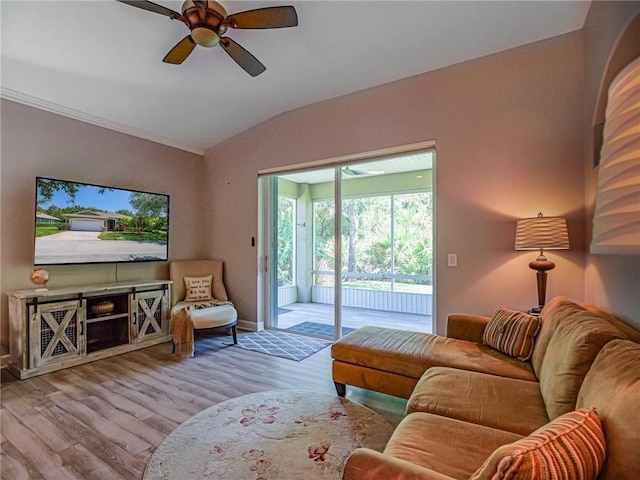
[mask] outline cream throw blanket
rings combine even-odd
[[[172,309],[170,321],[170,330],[173,338],[174,346],[174,355],[181,358],[194,356],[194,330],[191,318],[191,312],[195,309],[209,308],[222,305],[234,305],[228,301],[214,300],[191,302],[187,305],[184,305],[177,309]]]

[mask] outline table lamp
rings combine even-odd
[[[529,263],[529,267],[537,272],[538,306],[531,309],[531,313],[539,313],[544,306],[546,293],[547,271],[554,269],[556,265],[544,256],[544,250],[569,249],[569,242],[566,221],[563,217],[545,217],[540,212],[537,217],[521,219],[517,221],[515,244],[515,250],[539,250],[539,255],[536,260]]]

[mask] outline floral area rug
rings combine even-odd
[[[286,358],[297,361],[300,361],[315,353],[333,343],[328,340],[317,339],[300,335],[271,330],[263,330],[257,332],[245,333],[238,336],[238,344],[233,346],[270,355]]]
[[[277,390],[246,395],[217,404],[199,413],[181,425],[162,442],[148,462],[143,480],[194,480],[198,479],[221,480],[340,480],[348,456],[358,447],[366,447],[382,452],[393,431],[393,426],[380,415],[365,407],[340,397],[309,391]]]

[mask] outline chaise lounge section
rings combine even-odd
[[[564,297],[557,297],[547,304],[540,317],[540,323],[529,359],[514,358],[486,344],[486,330],[493,318],[468,315],[449,315],[447,333],[458,338],[386,330],[368,327],[347,335],[332,347],[334,381],[339,393],[344,392],[344,383],[407,398],[407,415],[399,425],[383,453],[359,449],[349,458],[343,478],[351,480],[380,478],[407,479],[469,479],[491,455],[555,428],[569,416],[590,415],[600,422],[606,445],[606,456],[598,479],[636,479],[640,471],[640,376],[640,348],[638,332],[590,306],[581,306]],[[508,461],[522,460],[515,455]]]

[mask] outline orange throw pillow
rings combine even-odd
[[[479,469],[471,476],[471,480],[595,480],[603,466],[606,450],[606,445],[602,427],[595,408],[577,410],[563,415],[540,428],[527,437],[496,449]]]

